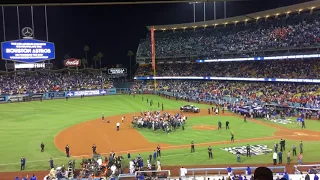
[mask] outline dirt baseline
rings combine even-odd
[[[208,125],[196,125],[191,127],[194,129],[197,130],[217,130],[217,127],[216,126]]]

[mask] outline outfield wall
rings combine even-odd
[[[85,90],[81,90],[61,91],[56,92],[38,93],[31,93],[12,95],[0,95],[0,103],[13,102],[22,102],[42,100],[51,99],[59,99],[68,97],[70,98],[77,97],[81,97],[82,95],[87,96],[99,96],[112,95],[125,93],[129,90],[125,88],[121,88],[115,89],[117,88],[113,88],[109,89],[105,89]]]

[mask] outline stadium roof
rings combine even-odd
[[[193,28],[202,27],[204,28],[208,26],[213,26],[222,25],[233,24],[241,22],[251,21],[255,21],[261,18],[267,18],[273,16],[277,16],[285,14],[304,11],[308,11],[312,10],[316,8],[320,8],[320,0],[316,0],[308,2],[307,2],[279,8],[263,11],[249,14],[245,15],[239,16],[223,19],[212,20],[208,21],[204,21],[192,23],[175,24],[165,25],[156,25],[154,26],[155,30],[159,31],[160,30],[173,30],[180,29]],[[146,27],[150,30],[152,26],[148,26]]]
[[[107,0],[109,1],[103,0],[47,0],[42,2],[38,0],[30,0],[26,2],[27,1],[17,0],[2,0],[0,3],[1,6],[80,6],[101,5],[128,5],[149,4],[156,4],[173,3],[177,3],[198,2],[204,2],[223,1],[251,1],[249,0]]]

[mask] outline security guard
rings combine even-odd
[[[208,151],[209,159],[213,159],[212,149],[210,145],[208,148]]]
[[[195,152],[194,140],[193,142],[192,140],[191,145],[191,153]]]
[[[67,144],[65,148],[66,154],[67,155],[65,156],[70,157],[69,151],[70,149],[68,145]]]
[[[41,152],[44,152],[44,148],[45,146],[43,142],[42,141],[40,146],[41,148]]]
[[[249,144],[248,143],[246,148],[247,152],[247,157],[251,157],[251,148]]]
[[[21,159],[21,170],[24,170],[25,169],[26,159],[27,158],[23,157]]]
[[[54,162],[52,158],[51,157],[49,161],[50,167],[50,169],[53,169],[54,167]]]

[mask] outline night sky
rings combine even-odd
[[[49,41],[55,43],[56,51],[56,59],[52,61],[56,66],[62,67],[63,56],[67,54],[72,57],[81,58],[85,58],[84,45],[88,45],[90,49],[88,56],[89,65],[92,61],[92,57],[99,52],[103,52],[102,66],[108,65],[110,67],[116,64],[121,64],[128,65],[128,59],[127,54],[128,50],[136,52],[140,39],[145,37],[148,32],[145,26],[154,25],[193,22],[193,5],[186,3],[181,4],[167,4],[145,5],[127,5],[105,6],[79,6],[47,7],[48,15]],[[308,1],[306,0],[253,0],[244,2],[227,2],[227,17],[231,17],[298,3]],[[14,40],[18,39],[18,28],[16,7],[5,7],[6,40]],[[34,7],[35,39],[46,40],[45,22],[44,13],[44,7]],[[31,27],[31,12],[30,7],[19,7],[20,15],[20,27],[22,28],[27,26]],[[203,21],[203,3],[198,3],[196,9],[196,21]],[[213,3],[206,3],[206,20],[213,20]],[[217,2],[217,18],[223,18],[223,2]],[[2,12],[1,17],[0,40],[3,41]],[[1,67],[1,71],[5,68],[2,60]]]

